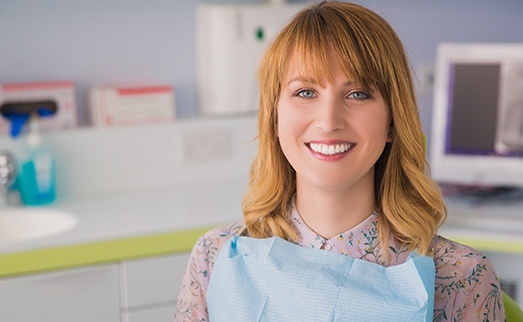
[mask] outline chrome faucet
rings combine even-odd
[[[16,162],[14,156],[10,152],[6,151],[0,151],[0,206],[7,204],[7,194],[9,190],[13,184],[16,178]]]

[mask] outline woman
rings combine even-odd
[[[475,250],[438,236],[436,231],[446,218],[446,208],[438,186],[429,178],[423,136],[409,67],[403,46],[389,24],[373,12],[358,5],[338,2],[323,2],[302,10],[281,31],[266,51],[259,69],[260,97],[258,154],[250,170],[250,184],[243,202],[244,222],[214,229],[200,238],[193,250],[177,303],[176,321],[209,321],[209,312],[217,316],[221,311],[231,313],[227,306],[238,306],[237,311],[257,311],[255,321],[286,321],[282,316],[289,314],[296,321],[346,321],[339,307],[351,306],[349,314],[365,306],[363,299],[374,299],[375,294],[348,295],[343,305],[330,306],[316,318],[296,318],[306,307],[292,299],[319,286],[316,300],[323,301],[322,286],[308,285],[305,289],[287,294],[287,290],[316,279],[317,274],[286,286],[275,295],[264,294],[257,286],[268,284],[281,273],[264,266],[266,279],[259,283],[257,267],[267,262],[266,256],[250,268],[249,263],[235,264],[228,262],[240,250],[240,260],[256,259],[266,248],[268,253],[276,244],[289,255],[305,252],[305,256],[291,257],[298,262],[310,255],[332,263],[351,259],[349,265],[364,262],[364,273],[378,268],[401,267],[411,262],[413,257],[430,258],[431,268],[416,271],[421,275],[432,272],[424,283],[428,297],[415,314],[430,308],[428,320],[441,321],[504,321],[504,315],[499,282],[489,260]],[[321,263],[303,262],[295,275],[306,276]],[[234,285],[236,294],[242,294],[242,288],[255,289],[254,295],[228,296],[228,285]],[[383,282],[383,290],[374,290],[386,299],[398,295]],[[339,280],[324,281],[323,290],[335,289]],[[375,316],[406,316],[404,312],[395,312]],[[283,292],[287,297],[278,302],[270,300]],[[371,279],[360,286],[363,291],[373,283]],[[215,269],[216,258],[223,246],[227,248],[220,255]],[[243,275],[233,282],[228,275]],[[294,279],[292,275],[284,275],[282,281]],[[339,275],[340,269],[329,264],[328,271],[333,267]],[[251,247],[247,253],[242,253],[242,247]],[[283,258],[278,267],[290,262]],[[246,305],[247,301],[264,302]],[[319,305],[315,311],[326,309]]]

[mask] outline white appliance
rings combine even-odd
[[[523,43],[443,43],[438,45],[436,60],[431,149],[431,172],[434,179],[441,183],[459,184],[496,187],[523,187],[523,96]]]
[[[257,68],[263,52],[270,41],[294,14],[303,8],[304,4],[201,4],[197,10],[197,76],[199,107],[202,116],[212,116],[255,113],[258,108],[258,97]]]

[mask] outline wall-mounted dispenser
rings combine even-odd
[[[43,101],[29,101],[5,102],[0,105],[0,114],[11,124],[10,131],[11,137],[15,138],[19,136],[25,124],[29,123],[31,116],[40,117],[45,117],[53,115],[57,112],[57,104],[51,100],[45,100]]]
[[[254,113],[258,108],[257,68],[263,51],[274,36],[296,12],[303,8],[303,4],[203,4],[198,7],[197,14],[197,69],[199,105],[201,114],[205,116],[210,116]]]
[[[75,87],[72,81],[45,81],[43,82],[5,83],[0,83],[0,105],[8,103],[19,103],[34,102],[51,101],[55,104],[57,109],[53,113],[53,117],[42,119],[40,123],[40,129],[43,131],[50,131],[74,128],[78,125]],[[7,134],[11,125],[7,119],[0,117],[0,135]]]

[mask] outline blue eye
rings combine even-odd
[[[348,97],[351,98],[358,100],[364,100],[369,98],[370,96],[364,92],[360,91],[354,91],[349,94]]]
[[[301,98],[309,99],[310,98],[314,98],[316,95],[314,91],[309,89],[301,89],[303,90],[299,90],[294,94],[297,96]]]

